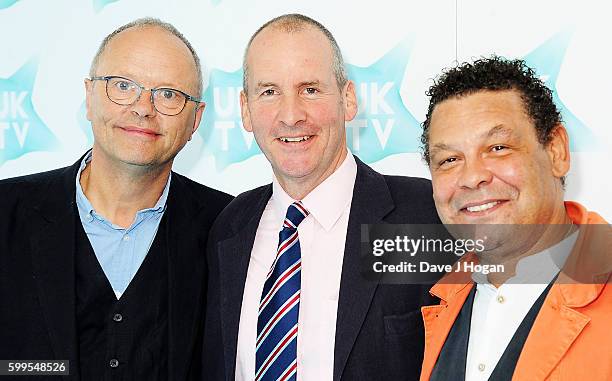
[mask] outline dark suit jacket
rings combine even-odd
[[[360,231],[362,224],[386,223],[422,224],[440,223],[433,203],[431,183],[425,179],[381,175],[357,159],[357,173],[348,225],[338,304],[333,381],[346,380],[418,380],[423,354],[424,332],[419,308],[431,299],[426,286],[404,285],[387,285],[365,280],[360,273]],[[204,344],[204,373],[211,380],[234,380],[238,331],[243,293],[251,251],[261,216],[272,194],[272,186],[268,185],[241,194],[220,214],[212,230],[208,244],[209,282]]]
[[[78,380],[78,346],[75,311],[75,227],[80,223],[75,198],[75,179],[81,160],[72,166],[47,172],[0,181],[0,359],[13,360],[70,360],[71,375],[65,380]],[[232,197],[192,181],[173,172],[164,219],[168,219],[169,258],[167,263],[169,287],[168,301],[169,305],[169,370],[172,380],[185,380],[189,372],[198,371],[201,353],[193,364],[192,359],[201,342],[195,338],[202,331],[204,286],[206,281],[206,266],[204,252],[209,229],[219,212],[231,201]]]

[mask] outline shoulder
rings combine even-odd
[[[256,204],[266,197],[268,200],[271,195],[271,185],[265,185],[242,193],[235,197],[227,206],[219,216],[219,219],[230,220],[236,219],[236,216],[242,216],[256,206]],[[270,192],[270,196],[265,196]]]
[[[383,175],[391,193],[399,195],[406,195],[407,191],[409,195],[432,199],[432,188],[431,181],[428,179],[415,177]]]
[[[64,184],[70,179],[66,176],[71,176],[71,167],[67,167],[40,173],[0,180],[0,223],[0,236],[6,234],[8,228],[13,231],[28,227],[31,212],[37,209],[46,202],[50,203],[56,207],[61,208],[69,197]]]
[[[219,214],[232,200],[234,196],[199,183],[186,177],[186,176],[173,172],[170,187],[171,191],[178,191],[180,195],[178,198],[184,202],[191,202],[200,206],[210,211],[215,215]],[[196,205],[192,205],[192,207],[197,207]]]
[[[260,217],[272,193],[272,186],[269,184],[241,193],[232,200],[219,215],[212,229],[211,236],[221,239],[226,236],[233,234],[241,228],[246,223],[258,223]],[[252,220],[257,218],[257,221]]]
[[[71,172],[72,167],[66,167],[48,171],[22,176],[5,179],[0,180],[0,200],[4,202],[21,199],[26,199],[38,195],[44,195],[54,191],[58,184],[62,184],[60,180]]]
[[[394,204],[394,215],[404,215],[419,216],[418,220],[422,221],[422,223],[439,223],[437,213],[433,199],[432,185],[430,180],[423,178],[400,176],[385,176],[384,177]]]
[[[50,181],[64,175],[68,171],[72,168],[70,167],[65,167],[56,169],[43,172],[37,173],[16,177],[9,178],[0,180],[0,187],[4,188],[14,186],[12,187],[39,185]]]

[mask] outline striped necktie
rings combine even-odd
[[[301,280],[301,253],[297,227],[309,213],[298,200],[289,206],[283,225],[283,229],[279,232],[279,241],[276,258],[266,278],[259,307],[257,327],[255,381],[275,381],[296,380],[297,372],[297,338]]]

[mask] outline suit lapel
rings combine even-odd
[[[384,177],[368,167],[355,157],[357,164],[357,171],[346,237],[337,314],[335,347],[334,354],[334,381],[340,380],[348,358],[368,311],[379,281],[368,281],[361,275],[360,252],[360,245],[361,225],[382,223],[385,216],[395,207]]]
[[[245,209],[243,215],[235,217],[236,225],[228,227],[237,232],[229,238],[218,243],[215,249],[218,257],[220,275],[222,274],[220,287],[221,297],[221,319],[225,368],[225,372],[228,381],[234,379],[237,346],[239,324],[243,295],[251,253],[260,219],[267,204],[272,194],[272,186],[270,185],[261,190],[252,202],[246,204],[252,207]]]
[[[81,160],[71,167],[66,168],[61,177],[58,177],[40,187],[45,190],[40,202],[34,202],[31,223],[31,258],[34,276],[36,280],[43,315],[48,327],[49,336],[56,359],[67,359],[71,361],[71,376],[75,375],[78,361],[77,349],[75,293],[75,225],[77,221],[75,199],[75,182],[76,174]]]

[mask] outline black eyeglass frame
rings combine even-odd
[[[125,77],[112,75],[110,76],[97,76],[89,78],[90,81],[94,81],[99,80],[106,82],[105,89],[106,94],[108,99],[112,102],[118,105],[127,106],[131,105],[137,102],[142,94],[143,91],[146,90],[151,92],[150,101],[156,111],[163,115],[170,116],[175,116],[181,113],[184,109],[188,101],[192,101],[197,104],[202,103],[201,99],[192,96],[180,90],[172,88],[165,87],[153,88],[147,88],[135,81]],[[130,103],[126,104],[119,103],[115,101],[109,96],[108,91],[108,84],[110,79],[120,79],[128,81],[135,84],[140,90],[138,95],[134,101]],[[177,92],[183,95],[185,99],[184,103],[180,110],[175,114],[168,114],[163,112],[159,110],[155,104],[154,99],[154,94],[161,90],[168,90]]]

